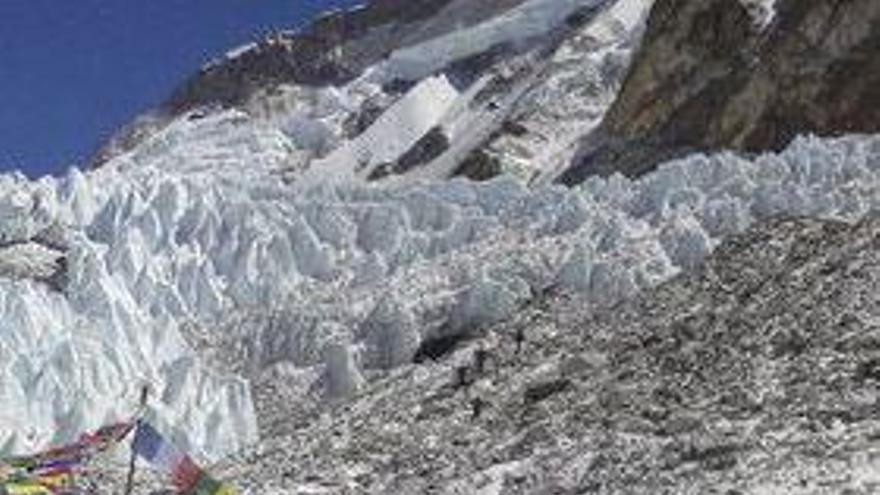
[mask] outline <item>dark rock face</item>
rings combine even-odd
[[[64,293],[69,283],[67,255],[55,259],[55,270],[49,276],[44,279],[38,279],[57,292]]]
[[[452,175],[454,177],[464,177],[476,181],[484,181],[492,179],[502,173],[502,166],[498,159],[490,154],[485,148],[478,148],[469,154],[467,158],[456,168]]]
[[[343,125],[347,136],[354,137],[362,133],[379,118],[386,109],[388,105],[384,105],[369,99],[362,107],[360,111],[352,115]]]
[[[428,163],[449,149],[449,139],[444,130],[440,127],[434,127],[418,141],[394,163],[378,167],[369,175],[368,180],[377,180],[389,175],[398,174],[402,174],[417,167]]]
[[[765,28],[758,25],[741,2],[729,0],[656,0],[642,44],[618,98],[606,116],[599,133],[586,143],[571,169],[560,179],[567,184],[578,183],[589,175],[621,172],[630,176],[640,175],[677,150],[707,150],[723,148],[752,152],[781,149],[799,134],[837,135],[852,132],[877,132],[880,128],[880,5],[874,0],[820,1],[778,0],[775,20]]]
[[[345,83],[358,76],[363,69],[384,57],[388,48],[385,38],[405,37],[417,22],[431,17],[453,0],[374,0],[362,9],[325,16],[300,33],[283,33],[260,41],[257,47],[236,57],[206,68],[195,75],[173,94],[165,106],[175,114],[196,107],[208,104],[239,105],[255,92],[285,83],[319,86]]]
[[[406,172],[416,167],[427,163],[439,156],[449,148],[449,139],[444,130],[440,127],[434,127],[418,141],[406,152],[399,158],[394,169],[394,173],[401,174]]]
[[[385,58],[392,51],[443,33],[444,29],[452,29],[488,18],[520,4],[522,0],[406,0],[372,0],[361,8],[332,14],[319,19],[302,32],[277,34],[260,40],[255,47],[237,56],[205,68],[191,78],[171,96],[163,107],[173,114],[206,105],[238,106],[259,90],[270,89],[283,83],[315,86],[342,85],[359,76],[363,70]],[[456,7],[453,11],[467,8],[468,18],[444,20],[442,12],[449,7]],[[429,27],[422,21],[431,21]]]

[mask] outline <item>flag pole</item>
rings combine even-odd
[[[131,451],[127,476],[126,488],[125,495],[132,495],[134,486],[134,478],[136,467],[136,459],[137,455],[134,446],[134,438],[136,438],[137,430],[132,440]],[[141,389],[140,401],[138,415],[139,416],[141,415],[146,407],[149,393],[149,385],[143,385]],[[140,416],[137,420],[140,421]]]

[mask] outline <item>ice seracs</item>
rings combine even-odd
[[[757,219],[784,213],[853,218],[877,206],[880,145],[873,136],[829,140],[800,138],[786,151],[749,160],[728,154],[694,157],[665,165],[637,182],[618,177],[591,180],[574,191],[557,186],[530,190],[511,177],[482,184],[459,181],[379,188],[354,184],[285,186],[269,173],[238,174],[253,158],[223,132],[210,139],[180,139],[180,161],[189,165],[178,173],[167,166],[168,147],[156,147],[154,161],[144,149],[136,167],[122,166],[84,175],[75,172],[57,182],[45,222],[66,224],[68,283],[60,293],[37,279],[2,279],[0,340],[7,365],[2,372],[8,401],[28,412],[0,425],[9,448],[24,449],[53,440],[60,428],[91,427],[109,417],[122,417],[130,408],[140,382],[155,384],[158,414],[196,450],[215,457],[256,439],[256,424],[246,383],[208,365],[222,362],[249,376],[282,363],[312,372],[309,387],[337,397],[358,389],[363,370],[388,368],[407,362],[424,339],[473,329],[511,314],[532,292],[557,283],[587,292],[596,304],[609,304],[693,266],[711,250],[721,236],[741,230]],[[2,196],[30,197],[33,189],[46,191],[46,183],[13,182]],[[218,155],[231,162],[212,170],[206,165]],[[16,225],[35,222],[16,216]]]

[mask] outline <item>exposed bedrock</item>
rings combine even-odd
[[[570,168],[560,177],[561,182],[574,185],[590,175],[620,172],[631,177],[641,175],[671,156],[695,150],[731,149],[748,152],[782,149],[798,134],[840,135],[845,133],[876,132],[880,127],[880,19],[880,3],[871,0],[817,1],[777,0],[774,13],[756,11],[755,3],[720,0],[658,0],[653,6],[642,43],[619,94],[596,134],[586,140]]]

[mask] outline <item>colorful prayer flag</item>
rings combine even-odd
[[[13,495],[51,495],[51,492],[48,488],[31,482],[26,481],[24,482],[18,482],[8,483],[3,486],[4,494]]]
[[[68,473],[54,473],[40,475],[33,478],[24,480],[7,482],[0,486],[0,493],[11,495],[42,495],[55,493],[57,490],[70,487],[72,483],[72,476]]]
[[[49,449],[31,456],[18,456],[0,461],[0,494],[19,495],[40,495],[54,493],[71,485],[75,471],[92,457],[122,440],[134,426],[134,421],[105,426],[93,433],[83,434],[73,443]]]
[[[228,486],[217,481],[196,465],[190,457],[165,439],[148,423],[142,421],[138,423],[132,447],[136,454],[140,456],[168,475],[172,483],[180,493],[190,495],[235,495],[234,491]]]

